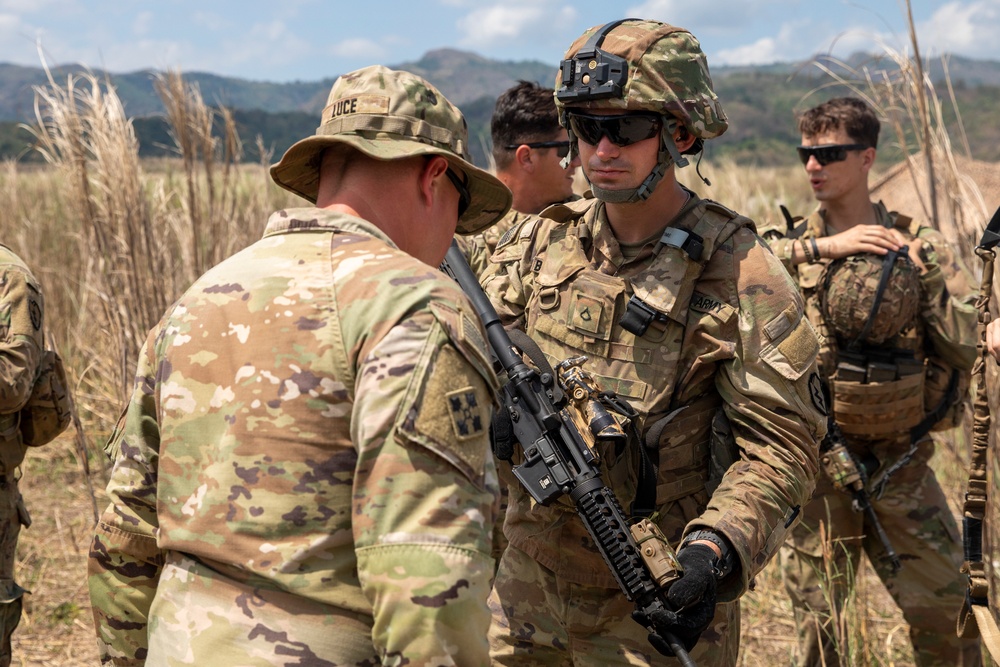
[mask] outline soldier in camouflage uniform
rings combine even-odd
[[[817,443],[825,431],[822,396],[814,391],[818,342],[792,281],[755,232],[750,220],[679,185],[673,167],[728,127],[699,44],[688,31],[654,21],[624,20],[590,29],[569,48],[557,81],[557,105],[570,135],[571,155],[578,152],[595,197],[546,209],[543,215],[512,228],[499,243],[482,283],[506,326],[525,329],[552,363],[581,354],[600,383],[636,408],[633,436],[623,449],[601,451],[606,481],[632,516],[651,515],[678,551],[686,574],[668,590],[668,601],[681,612],[670,630],[689,648],[700,667],[735,664],[738,649],[739,598],[782,543],[799,507],[811,494],[817,469]],[[678,663],[656,653],[571,504],[536,505],[515,482],[504,526],[510,545],[502,557],[491,598],[490,651],[496,665],[641,665]],[[655,465],[651,476],[639,474],[638,459],[649,457]]]
[[[43,335],[43,320],[44,304],[40,286],[22,260],[7,247],[0,245],[0,513],[0,642],[0,667],[11,665],[11,637],[20,620],[23,595],[26,591],[13,580],[17,541],[22,526],[26,527],[31,523],[17,484],[21,476],[20,466],[27,451],[19,426],[19,412],[31,395],[44,348]]]
[[[818,479],[816,493],[783,553],[786,579],[800,631],[798,665],[843,665],[850,655],[830,618],[841,611],[865,553],[908,621],[917,666],[976,664],[976,644],[957,639],[953,628],[966,585],[958,573],[962,558],[959,529],[934,472],[928,465],[934,447],[932,439],[910,428],[948,394],[941,389],[953,372],[965,382],[976,355],[975,283],[960,259],[940,233],[870,201],[867,177],[875,159],[879,122],[873,110],[859,98],[836,98],[805,112],[798,121],[803,140],[799,152],[819,207],[797,227],[796,237],[771,242],[775,254],[785,262],[803,292],[809,317],[822,334],[821,371],[833,389],[834,416],[843,429],[849,451],[869,475],[873,508],[903,566],[895,575],[882,543],[864,514],[852,510],[852,495],[836,490],[825,473]],[[916,287],[919,317],[872,346],[857,347],[853,336],[846,337],[825,318],[822,304],[854,299],[852,295],[823,294],[826,264],[867,252],[880,257],[903,248],[919,273]],[[819,524],[824,523],[832,548],[832,562],[824,563]],[[961,401],[938,428],[952,424],[960,412]],[[863,392],[855,395],[870,405],[852,405],[850,391]],[[901,386],[925,387],[910,397]],[[857,291],[878,289],[871,280]],[[830,580],[820,576],[823,571],[836,573]],[[959,400],[963,390],[955,389],[953,400]],[[916,405],[915,419],[907,420]]]
[[[342,76],[334,83],[316,135],[294,144],[270,171],[274,181],[316,205],[273,213],[261,240],[210,270],[172,307],[148,338],[139,362],[134,393],[108,446],[115,463],[108,490],[111,503],[98,526],[89,557],[89,584],[103,663],[116,665],[487,665],[488,587],[494,570],[490,552],[498,488],[487,435],[496,387],[481,326],[459,287],[437,269],[456,231],[471,234],[498,220],[510,207],[510,193],[498,180],[466,161],[467,131],[462,113],[426,81],[411,74],[374,66]]]
[[[497,177],[511,190],[513,197],[511,211],[495,225],[475,236],[457,238],[475,274],[481,275],[488,264],[488,260],[503,233],[532,214],[537,214],[551,204],[565,202],[574,198],[573,181],[579,162],[579,158],[567,159],[569,145],[566,130],[560,126],[552,90],[529,81],[521,81],[498,96],[491,120],[492,153]]]

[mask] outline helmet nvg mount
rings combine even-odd
[[[560,113],[560,121],[570,135],[570,152],[565,164],[572,160],[577,149],[577,139],[569,125],[567,114],[572,110],[602,109],[651,112],[664,116],[657,165],[639,186],[630,190],[610,191],[591,185],[595,196],[607,202],[631,202],[648,198],[671,164],[684,166],[688,163],[678,150],[673,139],[674,131],[681,126],[697,140],[684,154],[700,152],[704,140],[721,135],[728,126],[725,114],[713,90],[706,59],[698,42],[688,30],[659,22],[628,18],[592,28],[574,42],[561,62],[556,81],[556,105]]]

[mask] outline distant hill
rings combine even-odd
[[[713,82],[730,119],[730,131],[709,145],[712,157],[729,155],[738,160],[763,164],[787,163],[795,159],[792,147],[799,141],[794,125],[794,112],[847,90],[828,86],[830,78],[811,63],[778,63],[769,66],[713,67]],[[276,158],[297,138],[313,133],[337,71],[326,80],[279,83],[254,81],[199,72],[184,72],[186,82],[197,85],[205,102],[232,108],[250,160],[259,160],[252,147],[259,134]],[[475,162],[486,167],[489,144],[489,121],[497,94],[522,79],[553,85],[555,65],[536,61],[498,61],[450,48],[430,51],[416,61],[392,65],[424,76],[463,110],[469,123],[471,151]],[[948,70],[976,159],[1000,161],[1000,62],[953,57],[948,60]],[[34,87],[48,84],[43,69],[0,63],[0,158],[27,154],[30,135],[17,124],[34,121]],[[133,116],[143,155],[168,154],[170,142],[153,82],[157,72],[146,70],[120,74],[91,70],[92,74],[112,82],[128,114]],[[844,61],[825,60],[831,69],[847,72],[861,68],[895,70],[895,62],[857,53]],[[68,77],[86,71],[78,66],[60,66],[51,71],[53,79],[63,86]],[[945,73],[939,59],[927,63],[931,80],[942,81]]]

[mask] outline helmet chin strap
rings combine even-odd
[[[677,121],[673,119],[665,121],[660,133],[660,142],[656,165],[650,173],[637,187],[619,190],[608,190],[595,185],[588,180],[591,190],[596,198],[607,203],[632,203],[648,199],[671,165],[682,167],[689,164],[687,159],[679,153],[673,139],[673,134],[677,127]],[[564,161],[566,167],[574,157],[574,153],[577,147],[576,138],[570,130],[569,134],[570,146],[570,151]]]

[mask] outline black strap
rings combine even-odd
[[[526,354],[541,374],[547,374],[551,380],[550,387],[553,403],[558,405],[562,403],[564,395],[556,380],[556,375],[550,363],[535,341],[524,332],[519,329],[511,329],[507,331],[509,337],[514,344],[522,353]]]
[[[908,246],[903,246],[897,251],[891,251],[887,252],[883,260],[881,276],[866,323],[859,335],[848,345],[849,349],[857,349],[870,332],[882,301],[893,267],[898,256],[907,257]]]

